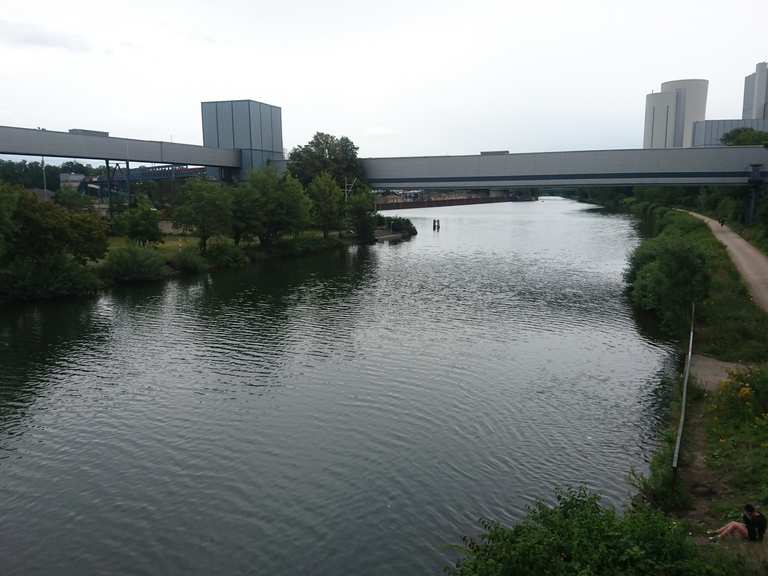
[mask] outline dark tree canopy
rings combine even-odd
[[[291,152],[288,161],[288,171],[306,187],[323,172],[329,173],[339,186],[345,186],[345,180],[351,185],[356,179],[360,181],[364,179],[364,172],[361,164],[357,156],[358,149],[350,139],[343,136],[339,138],[318,131],[307,145],[295,147]]]
[[[725,145],[732,146],[759,145],[768,145],[768,132],[756,130],[752,128],[743,127],[736,128],[724,134],[721,138],[721,143]]]

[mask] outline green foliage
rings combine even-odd
[[[283,233],[297,233],[303,230],[309,222],[311,203],[299,181],[287,173],[280,178],[272,166],[256,170],[251,173],[247,182],[242,185],[248,188],[246,194],[250,197],[249,204],[253,209],[254,232],[258,237],[263,248],[269,252]]]
[[[163,257],[154,249],[132,245],[111,250],[106,259],[100,267],[100,273],[106,279],[118,283],[130,283],[140,281],[161,279],[167,275],[167,271]]]
[[[370,244],[375,242],[375,230],[376,224],[374,199],[370,193],[366,190],[355,194],[351,197],[348,206],[348,217],[350,225],[355,231],[356,236],[359,242],[366,244]]]
[[[387,217],[380,214],[376,214],[376,225],[379,227],[385,227],[396,233],[401,233],[407,236],[412,236],[417,235],[418,231],[411,221],[410,219],[402,217]]]
[[[768,132],[760,131],[752,128],[743,127],[736,128],[724,134],[721,138],[721,143],[728,146],[761,145],[768,145]]]
[[[232,238],[237,246],[243,240],[248,240],[257,237],[261,228],[260,207],[260,201],[261,195],[258,191],[260,186],[271,186],[278,187],[277,175],[273,171],[268,178],[260,178],[265,175],[254,176],[247,181],[234,188],[232,194]]]
[[[465,556],[447,571],[456,576],[542,576],[613,576],[619,574],[626,576],[668,575],[684,576],[745,574],[746,568],[742,559],[721,556],[720,552],[699,548],[688,537],[685,527],[648,507],[639,506],[621,515],[611,508],[601,505],[597,496],[582,489],[559,492],[554,507],[539,502],[531,508],[526,518],[511,528],[493,522],[483,521],[484,534],[477,540],[465,539]]]
[[[283,239],[276,243],[273,249],[273,253],[282,257],[299,257],[342,248],[346,246],[339,238],[295,238]]]
[[[208,239],[215,235],[225,235],[230,233],[232,214],[231,209],[232,199],[229,190],[218,183],[200,179],[194,179],[186,183],[182,192],[180,203],[174,212],[174,222],[179,226],[193,229],[200,242],[200,253],[206,253]]]
[[[35,300],[65,296],[92,294],[99,286],[98,280],[92,270],[80,264],[65,254],[53,254],[46,257],[36,259],[26,258],[13,259],[6,268],[0,270],[0,301],[14,301]]]
[[[92,206],[92,202],[90,198],[77,190],[69,187],[63,187],[57,191],[53,198],[54,202],[69,210],[76,211],[82,211],[90,209]]]
[[[139,245],[144,246],[157,243],[162,241],[162,235],[159,226],[160,217],[158,212],[146,196],[140,195],[137,199],[135,206],[125,211],[116,218],[119,230]]]
[[[709,441],[708,461],[718,473],[722,474],[731,486],[739,492],[740,499],[746,502],[760,502],[768,505],[768,367],[732,373],[720,386],[719,390],[710,399],[707,406],[707,425]]]
[[[360,181],[364,180],[364,172],[361,164],[357,156],[358,149],[348,137],[338,137],[318,132],[307,145],[295,147],[291,152],[288,161],[288,171],[306,187],[316,178],[324,172],[329,173],[339,186],[344,186],[346,182],[350,184],[356,180]]]
[[[629,284],[633,303],[641,309],[655,312],[661,321],[663,328],[671,334],[683,336],[690,325],[690,308],[691,302],[701,303],[708,294],[710,282],[709,268],[705,251],[694,241],[686,235],[686,228],[699,228],[707,225],[678,214],[667,214],[668,219],[676,218],[681,221],[678,227],[670,226],[657,237],[644,241],[631,256],[626,278]]]
[[[0,182],[0,265],[7,256],[8,250],[8,243],[11,242],[16,226],[14,219],[14,215],[19,198],[22,192],[19,187],[10,185]]]
[[[71,212],[51,202],[40,201],[34,194],[22,193],[18,198],[13,216],[14,229],[9,246],[9,250],[13,257],[36,260],[45,259],[52,255],[68,254],[76,260],[83,263],[89,260],[97,260],[103,256],[106,250],[107,230],[105,221],[99,216],[93,213],[83,213]]]
[[[322,230],[323,235],[326,239],[330,230],[337,230],[343,225],[344,207],[344,196],[341,189],[328,172],[323,171],[310,182],[308,189],[308,194],[313,204],[312,210],[315,224]]]
[[[201,256],[198,249],[190,246],[187,246],[174,253],[169,259],[169,265],[176,270],[185,274],[195,274],[205,272],[208,268],[208,263],[205,257]]]
[[[248,263],[248,258],[240,248],[224,238],[216,238],[211,241],[206,254],[207,261],[211,269],[233,269],[246,267]]]
[[[663,310],[670,303],[683,300],[679,294],[671,294],[666,301],[664,296],[675,282],[682,281],[681,274],[675,273],[670,279],[659,277],[674,258],[681,258],[687,266],[695,265],[701,255],[705,258],[706,271],[709,278],[709,289],[706,296],[697,306],[696,346],[698,352],[725,360],[753,362],[768,360],[768,315],[754,304],[727,252],[703,223],[686,214],[646,203],[642,212],[645,229],[658,237],[645,240],[631,257],[627,277],[634,301],[644,306],[659,306],[661,311],[653,309],[662,320],[667,315],[667,330],[680,336],[687,331],[686,315],[690,305],[681,305],[679,312]],[[683,257],[679,255],[686,245],[694,245],[695,254]],[[688,296],[696,288],[690,286],[680,293]],[[667,259],[666,265],[652,264],[659,258]],[[634,285],[638,280],[641,284],[636,295]],[[640,278],[639,270],[650,267]],[[659,283],[658,287],[653,284],[655,278]]]
[[[43,175],[42,164],[39,162],[28,162],[24,161],[18,162],[4,160],[0,160],[0,180],[8,184],[22,187],[26,189],[43,189]],[[59,167],[54,165],[46,164],[45,168],[46,180],[46,186],[49,191],[56,191],[59,189],[59,175],[61,171]]]
[[[678,512],[686,510],[690,507],[691,499],[687,488],[677,479],[672,467],[672,463],[681,406],[681,378],[677,377],[671,384],[667,379],[665,390],[669,393],[670,409],[667,428],[660,433],[660,445],[654,453],[649,466],[649,471],[647,475],[638,474],[633,470],[630,475],[630,479],[638,492],[637,496],[644,503],[664,512]],[[689,389],[689,402],[693,402],[697,395],[692,385]]]

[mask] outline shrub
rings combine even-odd
[[[392,232],[399,233],[409,236],[417,235],[417,230],[410,219],[402,217],[388,217],[377,214],[376,217],[376,225],[380,227],[388,227]]]
[[[630,284],[633,304],[642,309],[655,312],[667,332],[678,335],[684,334],[690,322],[690,302],[702,302],[708,293],[710,282],[709,268],[705,251],[696,243],[686,238],[679,232],[661,235],[656,238],[645,241],[631,256],[627,279]]]
[[[171,256],[168,263],[171,267],[180,272],[187,274],[194,274],[203,272],[208,269],[208,262],[199,252],[196,247],[188,246],[181,249]]]
[[[0,301],[33,300],[75,295],[84,295],[94,293],[99,287],[98,279],[92,270],[63,255],[53,255],[40,260],[36,259],[17,258],[4,270],[0,274]]]
[[[550,507],[540,502],[530,509],[527,517],[511,528],[489,521],[481,522],[485,531],[478,540],[465,539],[464,556],[448,572],[457,576],[533,575],[626,575],[674,575],[679,576],[744,574],[746,569],[743,559],[720,556],[721,552],[698,548],[688,536],[684,526],[645,506],[638,506],[621,515],[611,508],[601,505],[597,496],[582,489],[558,492],[556,505]]]
[[[223,238],[216,238],[209,243],[207,248],[206,257],[210,268],[215,269],[233,269],[245,267],[248,263],[248,259],[241,248]]]
[[[299,238],[295,239],[288,239],[282,240],[275,245],[273,250],[275,254],[284,257],[298,257],[328,251],[345,247],[345,244],[338,238]]]
[[[109,280],[119,283],[127,283],[146,280],[160,279],[168,274],[163,257],[156,251],[150,248],[145,248],[137,246],[127,246],[127,247],[111,250],[108,255],[100,270],[103,277]]]

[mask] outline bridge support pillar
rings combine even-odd
[[[762,170],[763,164],[751,164],[751,173],[749,179],[749,190],[745,196],[744,215],[744,223],[751,226],[755,220],[755,215],[758,196],[763,186],[764,182],[762,175]]]

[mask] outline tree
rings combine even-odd
[[[174,212],[174,222],[181,227],[192,228],[198,236],[200,252],[205,254],[209,238],[218,234],[228,234],[231,229],[231,195],[228,190],[218,183],[200,179],[194,179],[186,183],[182,192],[180,204]]]
[[[350,184],[356,180],[364,180],[364,172],[361,164],[357,156],[358,147],[347,137],[338,138],[332,135],[318,132],[307,145],[295,147],[291,152],[288,161],[288,171],[306,187],[323,172],[328,172],[340,187],[346,182]]]
[[[269,251],[282,234],[288,232],[296,233],[302,230],[308,223],[311,203],[299,181],[288,173],[280,177],[272,166],[251,172],[244,186],[250,189],[242,194],[251,198],[248,205],[249,212],[247,221],[253,225],[252,231],[259,238],[261,245]]]
[[[4,261],[8,251],[7,247],[12,238],[15,228],[14,215],[21,190],[17,187],[0,182],[0,264]]]
[[[67,255],[82,264],[89,260],[98,260],[105,254],[107,246],[107,228],[105,220],[95,213],[68,211],[55,203],[42,201],[31,193],[22,193],[18,199],[13,216],[14,226],[9,252],[11,257],[41,262],[54,255]]]
[[[257,192],[257,187],[253,186],[251,179],[234,188],[232,195],[232,237],[235,244],[239,246],[240,242],[257,236],[259,232],[261,223],[259,216],[259,196]],[[277,186],[276,178],[273,186]]]
[[[147,197],[143,195],[138,196],[134,207],[124,212],[118,217],[120,226],[128,237],[139,245],[144,246],[162,241],[162,237],[159,225],[159,214]]]
[[[322,230],[324,238],[328,237],[329,230],[338,229],[342,226],[344,211],[344,199],[343,192],[328,172],[323,172],[313,179],[308,188],[308,194],[313,203],[313,214],[315,222]]]
[[[373,198],[369,191],[365,190],[356,193],[352,196],[348,204],[348,217],[350,224],[355,230],[357,239],[363,243],[371,243],[375,242],[375,206]]]
[[[763,145],[768,145],[768,132],[756,130],[752,128],[740,127],[732,130],[724,134],[721,138],[721,143],[728,146]]]
[[[61,206],[69,210],[76,211],[88,210],[92,205],[91,199],[77,190],[69,187],[65,187],[59,189],[54,196],[54,201]]]

